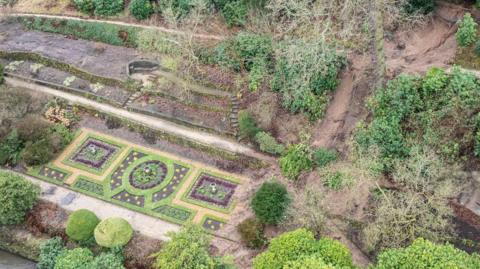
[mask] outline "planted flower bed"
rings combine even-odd
[[[87,137],[78,149],[65,160],[64,159],[64,163],[73,167],[95,174],[101,175],[108,167],[113,160],[114,160],[121,150],[123,146],[119,144],[115,144],[104,141],[94,137]]]
[[[222,211],[229,211],[232,207],[232,199],[236,189],[239,184],[233,181],[206,173],[201,173],[197,179],[191,187],[189,192],[185,199],[190,202],[191,202],[212,208]]]

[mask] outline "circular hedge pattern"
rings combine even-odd
[[[135,167],[132,171],[129,176],[129,183],[134,187],[140,189],[149,189],[159,185],[164,181],[167,175],[167,168],[166,164],[160,161],[156,160],[144,162]]]

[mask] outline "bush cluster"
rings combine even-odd
[[[95,8],[94,1],[92,0],[73,0],[74,3],[77,9],[82,12],[87,14],[91,14],[94,12]]]
[[[21,159],[28,165],[38,165],[47,163],[58,153],[66,147],[73,139],[74,135],[68,128],[61,124],[52,124],[44,120],[40,116],[29,115],[20,121],[10,132],[4,139],[0,140],[0,165],[16,165]]]
[[[279,161],[280,168],[284,176],[295,181],[303,171],[307,171],[312,169],[313,167],[312,155],[311,150],[308,145],[301,143],[300,144],[292,145],[288,148],[286,152]]]
[[[273,50],[272,39],[268,36],[244,32],[240,32],[235,36],[219,44],[215,49],[213,61],[221,66],[237,72],[243,70],[250,72],[250,90],[256,90],[263,80],[264,77],[269,73],[272,68]]]
[[[92,252],[86,248],[81,248],[67,249],[64,245],[62,239],[58,237],[55,237],[48,240],[40,246],[40,254],[37,269],[125,269],[123,264],[124,260],[122,249],[116,248],[110,250],[106,252],[102,252],[98,256],[94,257]]]
[[[231,27],[234,26],[242,26],[246,24],[247,15],[248,11],[248,7],[245,0],[211,0],[215,8],[220,12],[222,16],[225,20],[226,24]]]
[[[141,20],[148,19],[154,12],[154,8],[150,0],[132,0],[129,5],[129,10],[131,15],[132,14],[137,20]]]
[[[291,201],[287,189],[281,183],[274,181],[263,183],[261,187],[257,191],[251,201],[251,206],[256,216],[262,223],[276,225],[284,219],[286,211]]]
[[[369,109],[374,117],[370,123],[359,128],[355,137],[360,150],[374,148],[378,150],[384,171],[389,171],[395,159],[402,159],[408,157],[414,144],[430,147],[437,150],[445,159],[457,159],[460,153],[472,154],[475,134],[478,128],[475,118],[470,116],[471,111],[478,111],[480,107],[480,81],[472,74],[463,71],[458,68],[453,68],[451,74],[447,74],[443,69],[433,68],[423,77],[402,75],[388,83],[385,89],[380,90],[375,93],[368,104]],[[455,116],[455,121],[447,128],[442,127],[444,120]],[[418,139],[408,139],[414,136]],[[463,151],[455,150],[459,148]]]
[[[237,230],[241,236],[242,240],[249,248],[258,249],[262,248],[266,244],[267,240],[264,234],[264,225],[260,221],[255,218],[248,218],[243,221],[237,226]]]
[[[93,0],[94,5],[95,7],[94,14],[100,16],[112,16],[116,15],[124,10],[124,1],[122,0]]]
[[[317,167],[324,167],[338,159],[338,155],[336,151],[331,150],[323,148],[319,148],[313,152],[313,159]]]
[[[472,17],[470,13],[466,13],[463,18],[463,19],[459,21],[458,25],[458,29],[456,34],[456,38],[457,42],[460,46],[465,47],[470,45],[474,43],[477,39],[477,27],[478,25]]]
[[[33,184],[22,177],[13,173],[0,171],[0,225],[20,224],[23,221],[28,210],[29,210],[34,206],[38,199],[40,192],[39,186]]]
[[[304,228],[285,233],[272,240],[267,250],[259,255],[254,259],[253,266],[254,269],[289,268],[315,269],[324,268],[353,268],[352,257],[348,248],[337,241],[327,238],[323,238],[317,241],[312,233]]]
[[[322,117],[326,108],[329,98],[328,94],[336,89],[339,82],[338,76],[339,70],[343,68],[345,64],[345,57],[329,46],[322,41],[311,42],[307,42],[300,40],[286,42],[281,45],[277,52],[274,76],[272,82],[272,88],[277,91],[282,95],[282,103],[284,107],[293,113],[301,112],[308,116],[311,121],[316,120]]]
[[[280,155],[285,151],[285,147],[281,144],[277,142],[273,136],[266,132],[263,131],[259,132],[255,135],[255,140],[259,146],[260,150],[264,152],[276,155]]]
[[[435,7],[435,1],[433,0],[406,0],[403,7],[407,14],[419,14],[426,15],[434,11]]]

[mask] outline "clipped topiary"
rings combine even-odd
[[[95,227],[94,233],[95,239],[98,245],[110,248],[118,246],[123,246],[127,244],[130,240],[132,238],[133,232],[131,225],[125,220],[121,218],[113,217],[114,218],[109,218],[102,221]]]
[[[66,233],[71,239],[78,241],[86,241],[93,236],[95,227],[97,226],[100,221],[96,215],[92,211],[85,209],[81,209],[72,213],[69,217],[67,222]]]
[[[288,207],[291,201],[286,188],[281,184],[275,181],[270,182],[265,182],[255,194],[251,202],[251,206],[257,218],[264,223],[274,225],[280,222],[284,218],[286,210]]]
[[[131,14],[132,15],[138,20],[143,20],[147,19],[154,13],[154,9],[150,1],[151,0],[132,0],[129,5],[129,10]]]
[[[20,224],[24,220],[26,212],[31,209],[38,199],[40,188],[29,181],[28,181],[21,176],[8,172],[0,171],[0,225]]]
[[[318,248],[317,252],[322,259],[327,263],[343,268],[351,268],[353,265],[352,256],[350,250],[344,245],[341,242],[327,237],[322,237],[318,242]]]
[[[122,0],[93,0],[93,2],[95,6],[95,12],[94,10],[95,15],[102,16],[113,16],[123,11],[124,9],[124,1]]]

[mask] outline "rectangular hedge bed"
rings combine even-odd
[[[52,164],[29,168],[27,174],[54,184],[63,186],[78,192],[148,215],[181,225],[194,219],[197,213],[196,207],[184,204],[180,206],[173,202],[177,196],[184,202],[227,214],[231,212],[235,205],[233,195],[240,182],[220,173],[214,173],[207,169],[195,169],[195,166],[174,158],[170,158],[156,153],[152,150],[144,149],[113,138],[105,137],[95,132],[86,131],[72,142],[76,147],[67,147],[67,151],[54,162],[62,168]],[[209,232],[217,232],[227,221],[215,217],[215,212],[210,211],[208,217],[203,218],[200,224],[208,228]],[[187,188],[182,188],[195,170],[195,178]],[[182,193],[178,194],[181,189]]]

